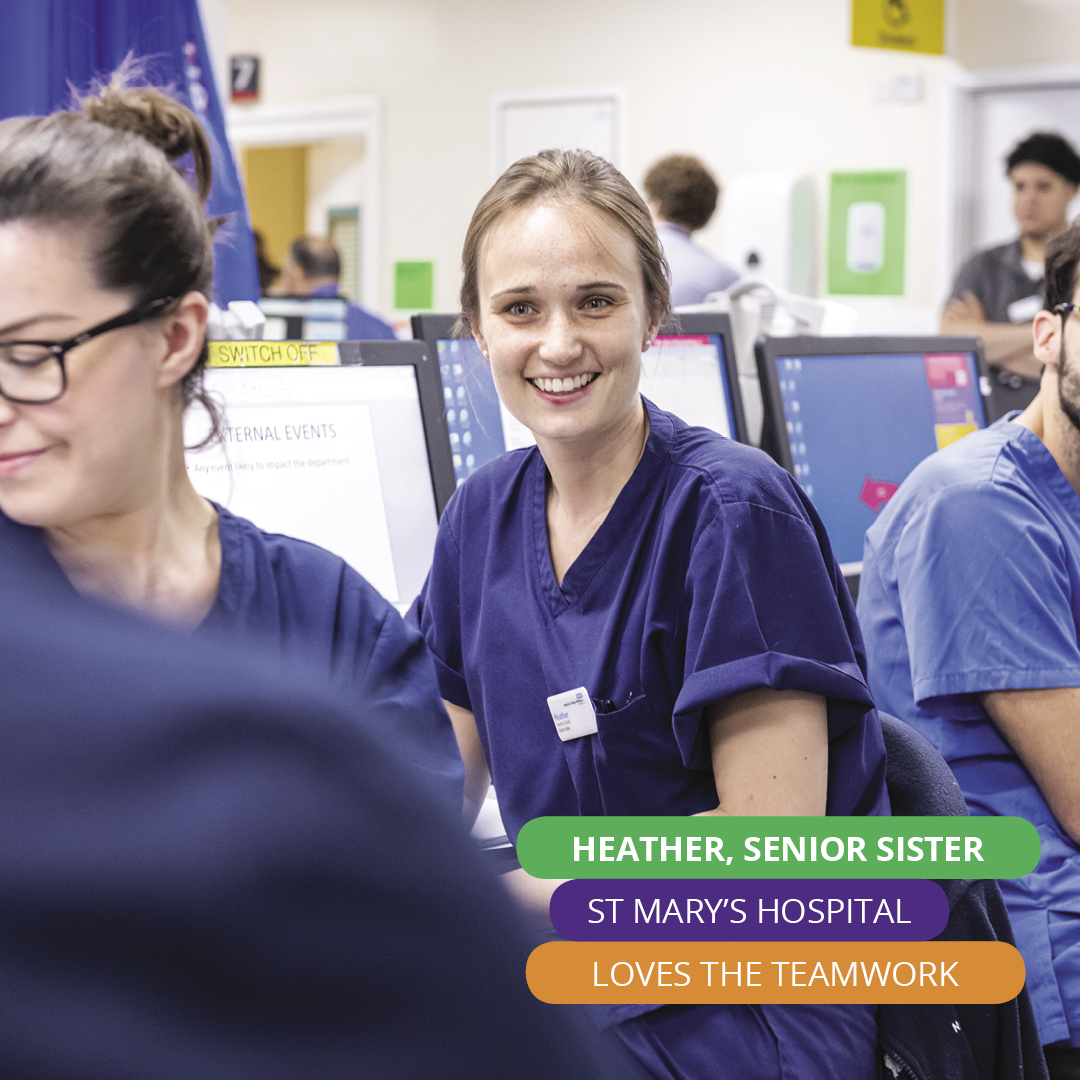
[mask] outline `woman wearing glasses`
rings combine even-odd
[[[462,767],[423,641],[364,580],[338,558],[310,544],[262,532],[197,495],[185,471],[182,419],[186,406],[198,399],[218,416],[201,389],[214,231],[203,212],[211,181],[209,144],[194,114],[154,89],[124,87],[118,80],[81,102],[81,111],[0,122],[0,538],[36,554],[83,595],[137,609],[165,621],[308,655],[345,691],[374,710],[410,743],[409,756],[420,764],[432,786],[460,801]],[[195,191],[172,163],[187,155],[194,161]]]
[[[461,300],[464,320],[488,358],[502,403],[536,436],[537,447],[505,454],[474,474],[454,495],[441,521],[432,571],[414,612],[429,642],[466,764],[467,800],[476,802],[493,779],[509,834],[540,815],[888,814],[882,733],[866,683],[855,611],[819,521],[795,481],[759,452],[683,422],[640,398],[641,359],[668,309],[669,290],[655,229],[641,197],[609,163],[586,152],[547,151],[513,164],[480,201],[465,238]],[[875,1077],[876,1013],[872,1006],[621,1006],[610,1008],[605,1019],[658,1080],[735,1077],[763,1080]],[[544,916],[554,885],[516,870],[506,878],[527,906]]]

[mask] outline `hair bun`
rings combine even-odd
[[[80,99],[79,103],[83,113],[89,119],[114,129],[132,132],[142,137],[161,150],[172,163],[190,152],[194,159],[197,193],[204,204],[210,193],[212,178],[211,156],[209,142],[200,122],[192,111],[153,87],[124,86],[121,78],[114,77],[112,81],[90,96]]]

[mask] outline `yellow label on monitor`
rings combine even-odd
[[[935,431],[938,449],[941,449],[958,441],[967,435],[977,430],[977,424],[965,424],[945,424],[935,425]]]
[[[940,55],[944,52],[945,0],[852,0],[852,45]]]
[[[292,366],[333,366],[339,363],[337,343],[329,341],[298,342],[294,341],[228,341],[209,343],[209,367],[269,367]]]

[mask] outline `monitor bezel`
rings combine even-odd
[[[987,369],[981,339],[973,336],[951,335],[909,335],[824,337],[799,335],[787,337],[760,337],[755,344],[755,354],[762,397],[764,418],[760,448],[794,476],[794,462],[790,446],[775,360],[780,358],[802,356],[850,356],[928,353],[974,353],[979,384],[979,398],[983,408],[983,427],[988,426]]]
[[[342,341],[336,342],[341,367],[372,366],[409,366],[414,367],[428,458],[429,471],[438,520],[456,487],[448,430],[445,421],[442,383],[433,349],[423,341]]]
[[[731,406],[735,429],[733,435],[736,441],[746,444],[750,443],[734,350],[732,326],[728,314],[719,312],[675,314],[661,326],[657,336],[686,336],[711,335],[720,337],[724,361],[722,374]],[[425,341],[437,358],[437,341],[462,337],[453,333],[458,316],[443,314],[416,314],[411,321],[414,339]]]

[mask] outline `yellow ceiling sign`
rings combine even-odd
[[[945,0],[852,0],[852,45],[942,55],[944,51]]]

